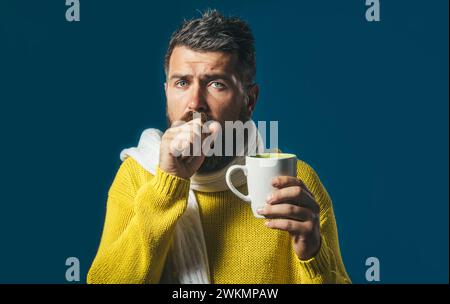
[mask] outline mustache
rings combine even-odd
[[[210,120],[214,120],[210,116],[203,112],[190,111],[186,113],[179,119],[186,122],[192,121],[194,118],[194,116],[200,116],[202,124]]]

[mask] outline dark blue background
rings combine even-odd
[[[0,5],[0,122],[1,138],[0,283],[65,283],[66,257],[73,256],[80,258],[83,281],[97,249],[103,224],[108,189],[120,164],[119,153],[122,149],[136,144],[143,129],[150,127],[165,128],[165,100],[163,92],[163,58],[170,34],[184,18],[200,16],[196,9],[217,8],[228,14],[241,16],[251,24],[256,40],[258,68],[257,79],[261,86],[261,93],[254,120],[279,120],[281,149],[295,153],[315,168],[332,197],[338,224],[342,255],[349,274],[354,282],[365,283],[366,257],[377,256],[381,264],[381,283],[448,282],[448,154],[448,1],[381,1],[381,23],[370,23],[365,21],[365,0],[343,1],[169,1],[165,4],[152,1],[81,1],[81,23],[65,22],[65,1],[1,0]]]

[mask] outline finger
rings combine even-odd
[[[267,205],[262,209],[257,212],[262,215],[263,215],[267,218],[283,218],[296,220],[303,221],[309,221],[314,219],[314,213],[310,209],[292,204],[278,204],[276,205]]]
[[[201,126],[197,123],[192,122],[194,121],[190,121],[190,122],[183,124],[172,129],[172,132],[176,135],[181,134],[189,134],[193,132],[199,135],[201,135]]]
[[[271,192],[267,198],[266,203],[269,204],[276,204],[284,202],[289,201],[299,202],[302,189],[301,187],[297,185],[298,186],[292,186],[279,189],[276,189]]]
[[[171,140],[169,148],[170,153],[175,157],[186,156],[187,156],[186,153],[190,154],[187,152],[186,152],[190,147],[189,143],[190,142],[185,139],[176,138]]]
[[[277,176],[272,179],[272,186],[276,188],[281,188],[293,186],[300,186],[307,191],[313,198],[314,196],[304,183],[304,182],[299,179],[295,177],[289,176]]]
[[[300,181],[300,180],[295,177],[289,176],[277,176],[272,179],[272,186],[277,188],[281,188],[295,186],[300,186],[302,185]]]
[[[188,141],[189,143],[193,143],[195,139],[200,139],[201,141],[201,136],[202,134],[200,129],[196,128],[192,125],[185,124],[187,125],[180,126],[175,128],[171,130],[171,136],[172,140],[184,141]]]
[[[289,202],[288,201],[297,205],[311,209],[314,212],[318,213],[320,209],[318,204],[315,201],[302,187],[298,186],[292,186],[284,188],[280,189],[275,189],[267,199],[266,203],[270,205],[279,204],[285,202]]]
[[[186,123],[185,121],[179,120],[180,121],[176,121],[171,124],[170,128],[175,128],[184,124],[186,124]]]
[[[266,227],[279,230],[286,231],[292,234],[306,234],[311,231],[312,227],[312,226],[311,222],[303,222],[287,219],[272,219],[265,222]]]
[[[189,129],[189,126],[181,126],[171,131],[171,135],[170,133],[168,139],[170,142],[170,146],[173,151],[178,151],[180,154],[182,150],[183,152],[184,150],[183,155],[185,155],[190,151],[185,151],[190,149],[191,145],[194,141],[195,136],[197,136],[193,131]]]
[[[209,120],[211,121],[206,122],[203,126],[205,133],[210,133],[213,135],[217,135],[218,131],[221,130],[221,124],[213,120]]]
[[[194,120],[189,122],[186,127],[185,132],[187,132],[189,136],[189,141],[194,144],[194,140],[200,140],[201,142],[202,136],[202,127],[200,118]]]
[[[196,124],[202,124],[202,120],[201,117],[197,117],[197,118],[187,121],[183,120],[178,120],[173,122],[170,127],[173,128],[186,124],[186,125],[195,123]]]
[[[183,126],[190,126],[196,124],[201,124],[201,120],[199,123],[199,119],[196,119],[188,121],[180,120],[175,121],[171,124],[170,128],[177,128]]]
[[[218,139],[219,139],[220,129],[221,128],[219,123],[211,120],[202,125],[202,129],[204,137],[202,140],[202,151],[205,156],[210,156],[214,155],[216,151],[214,149],[215,144]]]
[[[187,147],[186,148],[186,154],[184,155],[195,156],[200,156],[203,154],[202,147],[202,142],[203,140],[201,130],[198,130],[192,129],[190,133],[187,135],[186,142]]]
[[[202,121],[200,117],[199,117],[187,122],[175,122],[174,127],[170,129],[170,133],[168,138],[172,141],[172,147],[173,155],[180,156],[181,154],[181,160],[186,160],[193,156],[201,156],[202,152],[202,146],[201,144],[203,139],[202,132]]]
[[[192,144],[196,142],[201,142],[201,133],[193,131],[192,131],[186,134],[187,139],[186,137],[186,141],[187,140],[189,144]]]
[[[201,130],[202,124],[203,124],[201,118],[197,118],[192,120],[187,123],[188,125],[193,126],[193,127]]]

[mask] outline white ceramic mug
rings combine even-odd
[[[265,153],[252,156],[246,156],[246,165],[234,165],[229,167],[226,173],[226,182],[231,191],[240,198],[245,201],[251,203],[252,212],[256,218],[264,218],[264,216],[258,214],[257,210],[265,205],[267,197],[275,189],[271,184],[273,178],[277,176],[297,176],[297,158],[295,154],[279,153]],[[235,188],[231,181],[231,176],[235,170],[242,170],[247,179],[248,195],[244,195]]]

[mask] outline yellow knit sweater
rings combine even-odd
[[[243,202],[229,191],[212,193],[196,192],[206,243],[212,283],[351,283],[342,261],[338,241],[337,228],[330,198],[313,169],[302,161],[298,161],[298,176],[315,196],[320,206],[320,224],[322,239],[321,248],[316,256],[306,261],[299,260],[292,247],[291,237],[287,232],[264,227],[264,219],[255,218],[248,204]],[[190,181],[166,173],[158,168],[154,177],[131,158],[127,158],[122,164],[109,191],[105,223],[99,249],[87,276],[87,283],[160,283],[174,227],[186,208]],[[239,188],[245,194],[246,184]]]

